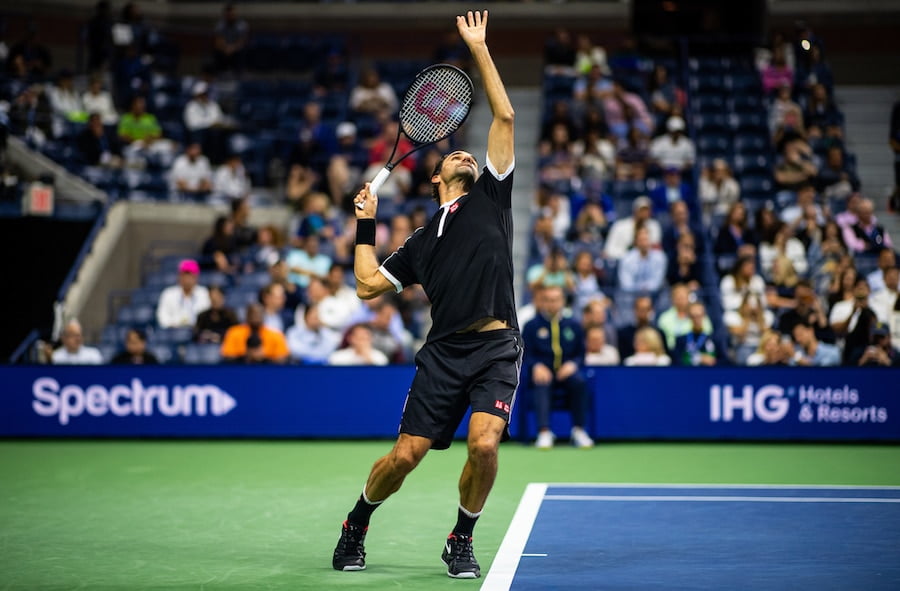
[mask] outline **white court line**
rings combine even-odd
[[[900,503],[900,498],[843,497],[777,497],[755,496],[681,496],[673,495],[669,496],[647,495],[639,496],[617,495],[546,495],[543,500],[582,501],[594,501],[673,502],[761,502],[784,503]]]
[[[806,489],[867,490],[895,490],[900,491],[900,486],[889,485],[813,484],[736,484],[666,483],[659,484],[649,483],[548,483],[548,486],[556,488],[636,488],[659,489],[791,489],[802,490]]]
[[[527,486],[510,525],[481,588],[481,591],[508,591],[512,582],[529,536],[547,489],[547,484],[533,483]]]

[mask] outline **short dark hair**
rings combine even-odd
[[[445,160],[448,154],[443,154],[437,162],[432,172],[431,177],[432,179],[434,175],[439,175],[442,169]],[[436,183],[432,182],[432,198],[439,203],[440,199],[439,190],[440,182]]]

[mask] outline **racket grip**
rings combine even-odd
[[[377,194],[378,189],[382,186],[389,176],[392,171],[386,167],[381,169],[374,179],[371,181],[369,189],[372,194]]]

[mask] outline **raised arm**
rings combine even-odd
[[[362,204],[363,208],[354,207],[358,226],[354,262],[354,270],[357,286],[357,296],[363,299],[370,299],[394,289],[394,285],[379,271],[379,263],[376,255],[375,242],[375,222],[377,207],[377,195],[370,193],[370,184],[366,183],[354,199],[355,204]]]
[[[493,117],[488,136],[488,157],[499,175],[507,172],[514,161],[514,111],[499,74],[486,46],[486,30],[488,18],[488,10],[483,11],[469,11],[466,16],[457,16],[457,26],[461,37],[468,47],[481,76]]]

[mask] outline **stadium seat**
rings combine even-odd
[[[219,344],[200,344],[190,343],[184,346],[183,357],[184,364],[217,364],[221,361],[220,348]]]

